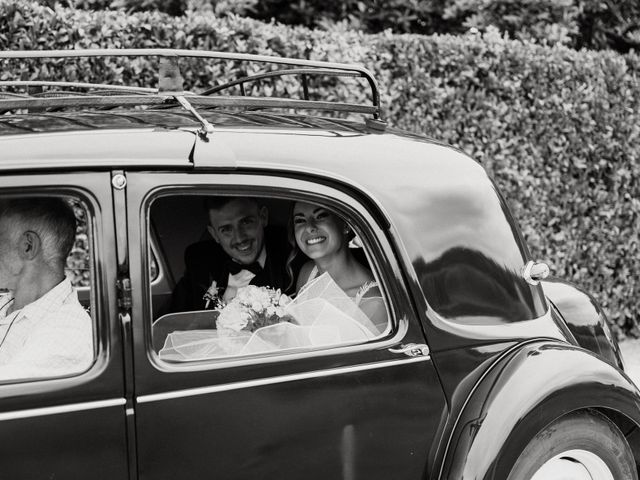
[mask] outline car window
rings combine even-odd
[[[387,335],[391,329],[389,311],[382,284],[368,247],[361,241],[360,226],[325,204],[294,199],[280,199],[234,195],[166,195],[151,202],[149,219],[155,233],[159,251],[167,257],[160,262],[172,271],[166,276],[174,279],[170,296],[155,293],[151,284],[151,309],[155,317],[152,327],[153,349],[163,361],[178,362],[323,349],[365,343]]]
[[[93,255],[90,211],[82,199],[72,196],[35,195],[19,196],[0,195],[0,324],[0,383],[29,379],[40,379],[74,375],[84,372],[93,364],[95,357],[95,327],[93,301]]]

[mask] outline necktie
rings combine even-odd
[[[227,261],[227,266],[230,274],[235,275],[242,271],[242,270],[246,270],[252,272],[255,276],[262,271],[262,268],[258,261],[253,262],[250,264],[241,264],[231,259]]]

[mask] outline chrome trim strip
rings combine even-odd
[[[124,398],[117,398],[119,399],[114,399],[81,403],[48,407],[20,410],[0,413],[0,421],[4,421],[11,420],[34,417],[74,412],[120,406],[125,405],[126,402]]]
[[[306,379],[326,377],[327,376],[344,374],[368,370],[391,367],[412,363],[429,361],[430,357],[415,357],[411,358],[394,360],[349,367],[342,367],[318,371],[253,380],[232,383],[219,385],[172,391],[161,393],[140,396],[136,398],[137,403],[145,403],[185,397],[201,395],[274,384],[292,382]]]

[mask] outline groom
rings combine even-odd
[[[190,311],[212,308],[218,298],[226,302],[232,299],[240,288],[250,284],[285,289],[289,283],[285,268],[290,247],[285,230],[268,227],[268,209],[254,198],[236,197],[208,197],[205,202],[209,222],[207,228],[211,238],[191,245],[186,249],[185,256],[186,271],[172,293],[170,312]]]

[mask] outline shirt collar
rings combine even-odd
[[[257,260],[261,267],[264,268],[266,261],[266,247],[263,245],[260,255],[259,255]]]
[[[6,311],[14,300],[13,296],[11,292],[0,295],[0,325],[4,325],[11,322],[12,316],[6,314]]]
[[[65,279],[38,299],[22,308],[22,314],[25,316],[35,318],[40,318],[63,304],[73,291],[70,279],[66,278]]]

